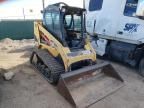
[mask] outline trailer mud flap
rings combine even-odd
[[[109,95],[115,92],[124,85],[123,80],[120,76],[115,70],[109,63],[103,63],[101,64],[95,65],[86,67],[78,70],[63,74],[62,74],[58,84],[58,89],[59,93],[75,107],[82,108],[88,107],[93,104],[99,101]]]

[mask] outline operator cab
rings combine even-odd
[[[84,41],[85,37],[84,36],[86,31],[85,30],[85,21],[84,17],[85,9],[75,7],[71,7],[67,5],[64,3],[59,3],[48,6],[44,11],[43,22],[43,24],[47,30],[65,46],[67,46],[71,49],[77,49],[84,48]]]

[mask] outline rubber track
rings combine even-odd
[[[55,81],[51,83],[57,83],[59,79],[60,75],[60,74],[65,72],[64,68],[65,67],[61,64],[50,54],[49,53],[48,51],[41,49],[39,49],[35,48],[34,53],[36,53],[39,59],[43,62],[45,66],[49,68],[51,71],[51,76],[50,77]],[[50,79],[45,76],[48,80]]]

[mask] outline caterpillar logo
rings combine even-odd
[[[124,31],[128,31],[130,33],[137,32],[137,27],[138,29],[139,24],[137,24],[127,23],[125,26]]]

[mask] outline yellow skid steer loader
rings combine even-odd
[[[96,64],[96,53],[90,43],[90,39],[86,33],[85,26],[85,9],[75,7],[71,7],[64,3],[55,3],[57,4],[50,5],[43,10],[43,21],[36,21],[34,24],[34,31],[36,42],[36,47],[33,52],[30,59],[31,64],[52,84],[58,85],[56,86],[60,94],[66,99],[75,107],[87,107],[99,101],[107,96],[112,93],[116,91],[123,86],[123,80],[120,76],[115,70],[109,63]]]

